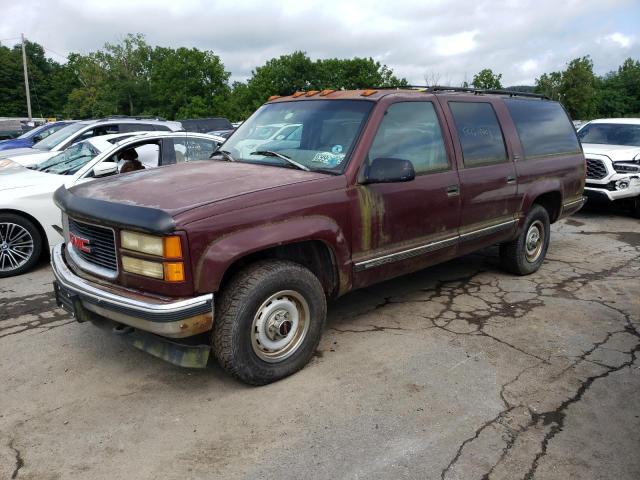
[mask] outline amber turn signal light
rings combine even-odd
[[[185,280],[184,263],[182,262],[164,262],[164,280],[168,282],[181,282]]]
[[[179,236],[168,236],[164,238],[164,258],[182,258],[181,241]]]

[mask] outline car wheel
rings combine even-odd
[[[534,204],[526,218],[524,223],[524,227],[521,232],[515,240],[500,245],[500,252],[501,264],[504,269],[512,273],[519,275],[528,275],[538,270],[543,262],[548,248],[550,236],[550,222],[548,213],[546,209],[540,205]]]
[[[307,364],[317,348],[326,320],[326,298],[321,284],[313,273],[297,263],[279,260],[257,262],[236,274],[219,296],[214,320],[213,345],[216,358],[222,367],[235,378],[252,385],[264,385],[293,374]]]
[[[19,215],[13,214],[0,214],[0,278],[4,278],[21,274],[31,269],[38,260],[42,250],[42,238],[36,226],[28,219]]]

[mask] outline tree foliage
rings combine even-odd
[[[129,35],[117,43],[106,43],[102,49],[86,54],[71,53],[64,65],[46,57],[43,47],[35,43],[26,42],[33,116],[54,116],[72,118],[88,118],[109,115],[158,115],[169,119],[214,116],[225,116],[233,120],[245,119],[271,95],[288,95],[299,90],[350,89],[373,87],[400,87],[408,85],[406,80],[396,76],[390,68],[371,58],[333,58],[312,60],[305,52],[298,51],[269,60],[254,69],[247,80],[230,82],[230,75],[219,56],[212,51],[193,48],[172,48],[148,45],[143,35]],[[629,58],[616,70],[600,77],[594,75],[592,61],[588,56],[571,60],[563,71],[545,73],[536,79],[535,91],[564,103],[573,118],[588,119],[597,116],[623,116],[640,115],[640,61]],[[9,47],[0,45],[0,116],[27,116],[20,45]],[[486,68],[474,75],[472,85],[478,89],[502,89],[502,75]],[[438,83],[439,74],[433,74],[431,78],[425,78],[428,84]],[[529,91],[535,87],[515,86],[512,90]]]
[[[503,89],[501,82],[502,74],[495,74],[490,68],[485,68],[479,72],[473,77],[472,84],[474,88],[485,89]]]

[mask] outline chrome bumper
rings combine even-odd
[[[73,313],[80,320],[77,310],[80,309],[89,311],[111,320],[144,331],[171,338],[184,338],[208,331],[213,326],[213,294],[209,294],[185,299],[163,301],[152,297],[142,300],[127,295],[127,292],[114,293],[103,288],[98,284],[86,280],[78,276],[67,266],[64,256],[64,243],[54,247],[51,256],[51,263],[56,282],[56,299],[59,305]]]

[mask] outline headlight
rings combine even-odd
[[[182,258],[181,240],[179,236],[173,236],[161,237],[129,231],[121,231],[121,246],[125,249],[165,258]]]
[[[640,165],[636,165],[628,163],[624,164],[616,163],[614,161],[613,166],[614,170],[618,173],[640,172]]]
[[[126,256],[122,256],[122,263],[124,271],[153,278],[164,279],[164,268],[162,263],[143,260]]]

